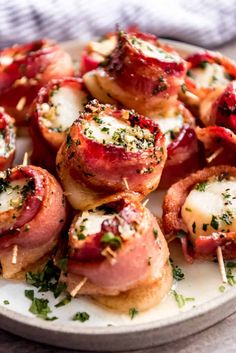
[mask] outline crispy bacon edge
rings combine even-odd
[[[4,108],[0,107],[0,134],[2,134],[4,141],[1,142],[4,144],[5,149],[4,153],[0,154],[0,171],[2,171],[6,169],[11,167],[15,156],[16,144],[16,137],[15,120],[11,117],[5,112]]]
[[[118,311],[127,311],[133,305],[140,310],[145,310],[160,302],[169,290],[172,283],[172,275],[168,259],[169,255],[167,244],[163,235],[155,218],[150,211],[141,205],[134,194],[128,193],[120,193],[118,198],[114,200],[112,196],[107,200],[110,207],[116,208],[123,201],[120,212],[126,221],[136,221],[137,225],[136,234],[129,239],[123,239],[121,247],[117,250],[113,252],[114,258],[107,256],[102,259],[96,255],[92,246],[92,241],[97,247],[98,243],[99,233],[92,235],[87,240],[77,241],[84,243],[78,247],[86,246],[86,251],[82,253],[86,258],[77,258],[78,254],[71,257],[69,256],[67,272],[63,280],[66,280],[68,291],[74,296],[89,295],[102,304]],[[114,230],[115,226],[114,223],[104,222],[101,229],[108,231]],[[72,249],[73,255],[73,246],[77,243],[74,239],[69,244]],[[92,261],[88,260],[90,249],[92,252]],[[70,231],[71,233],[73,228],[73,222]]]
[[[171,240],[179,236],[181,242],[183,253],[187,262],[192,262],[194,258],[204,258],[208,259],[216,256],[216,252],[217,246],[222,246],[223,255],[225,259],[231,259],[236,258],[236,233],[228,233],[216,232],[209,236],[199,236],[195,242],[195,244],[190,244],[188,241],[188,230],[181,216],[181,209],[189,193],[197,183],[203,182],[214,176],[231,176],[236,178],[236,168],[226,165],[220,165],[202,169],[197,172],[192,174],[176,183],[171,186],[164,199],[163,206],[163,227],[165,236],[167,240]]]
[[[158,186],[166,158],[166,149],[163,135],[158,126],[154,121],[132,111],[120,110],[109,105],[100,105],[96,100],[85,106],[85,110],[74,123],[70,129],[67,139],[61,146],[58,152],[56,161],[58,174],[64,187],[65,191],[69,193],[68,198],[74,208],[83,210],[93,207],[94,202],[97,206],[97,202],[112,194],[123,191],[128,189],[137,193],[141,199],[153,190]],[[92,119],[93,115],[99,115],[100,111],[118,118],[126,115],[132,126],[137,125],[150,130],[155,136],[155,146],[151,149],[134,152],[129,152],[124,148],[110,144],[104,145],[86,137],[82,131],[81,124],[84,119]],[[81,194],[84,196],[82,201]],[[79,200],[80,193],[81,203]],[[87,202],[85,199],[86,193]]]
[[[66,211],[63,193],[61,187],[54,177],[45,170],[41,168],[30,165],[28,166],[19,166],[7,171],[7,180],[11,181],[24,177],[29,178],[34,181],[34,191],[27,196],[21,210],[15,210],[15,214],[14,219],[9,220],[13,213],[8,211],[0,214],[1,223],[6,225],[1,229],[0,244],[0,260],[2,267],[2,273],[4,278],[12,278],[18,273],[36,262],[43,257],[51,252],[58,242],[60,234],[66,220]],[[14,248],[17,248],[15,262],[14,259]]]
[[[74,75],[74,70],[72,60],[68,53],[63,50],[59,45],[52,41],[47,39],[43,39],[21,45],[15,45],[12,47],[3,49],[0,53],[0,105],[2,105],[10,115],[15,117],[17,125],[26,125],[26,118],[29,108],[39,89],[51,79]],[[13,59],[11,62],[6,62],[9,57]]]

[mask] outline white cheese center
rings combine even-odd
[[[225,86],[231,81],[228,77],[227,79],[227,74],[223,66],[215,63],[211,64],[212,63],[207,63],[205,67],[206,68],[194,68],[190,70],[191,78],[196,82],[197,86],[206,88],[209,87],[217,87],[222,85]]]
[[[57,129],[62,132],[67,130],[78,116],[80,111],[84,110],[84,106],[87,102],[87,96],[85,92],[75,89],[76,88],[62,86],[57,90],[55,90],[50,98],[49,104],[45,103],[42,104],[43,115],[44,117],[43,121],[45,125],[53,129]]]
[[[197,184],[193,190],[188,195],[182,208],[181,213],[183,219],[193,240],[198,236],[203,235],[210,235],[215,232],[226,231],[236,231],[236,180],[224,180],[220,181],[216,180],[203,183]]]
[[[75,225],[75,233],[78,235],[83,234],[85,237],[92,234],[95,234],[101,231],[101,226],[103,222],[103,221],[115,218],[115,214],[104,214],[104,211],[97,210],[93,212],[91,211],[86,212],[88,211],[83,212],[81,216],[78,219]]]
[[[23,199],[23,197],[21,193],[23,187],[27,184],[27,180],[25,179],[20,179],[18,180],[10,182],[8,187],[4,191],[0,193],[0,212],[5,212],[11,209],[21,207]]]
[[[146,56],[151,58],[155,58],[161,61],[170,62],[178,62],[180,61],[180,57],[176,54],[174,53],[170,53],[158,47],[147,41],[145,41],[139,38],[134,37],[130,37],[132,38],[129,38],[129,42],[137,49],[141,51]]]
[[[153,119],[159,124],[160,129],[165,136],[166,147],[167,146],[174,140],[175,136],[180,130],[183,126],[184,124],[184,120],[182,115],[180,114],[176,116],[158,117]]]
[[[122,147],[125,147],[129,151],[135,152],[140,149],[146,149],[153,145],[154,141],[154,135],[147,129],[143,129],[138,126],[132,127],[126,122],[108,115],[103,115],[89,121],[85,121],[83,124],[83,129],[84,133],[88,138],[93,139],[100,143],[105,144],[110,144]]]

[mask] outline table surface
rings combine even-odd
[[[138,351],[140,353],[203,353],[201,352],[207,353],[231,353],[235,352],[236,345],[235,340],[236,313],[221,322],[202,332],[174,342],[154,348]],[[45,353],[72,353],[76,351],[57,348],[36,343],[13,335],[0,329],[0,353]],[[236,40],[217,50],[236,60]]]

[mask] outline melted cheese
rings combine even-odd
[[[215,63],[211,64],[206,64],[206,68],[194,68],[190,70],[191,77],[196,83],[199,87],[205,87],[203,88],[211,87],[215,87],[223,85],[225,86],[231,81],[227,78],[227,74],[223,66],[222,66]]]
[[[87,137],[95,140],[100,143],[107,144],[111,144],[124,147],[129,151],[133,151],[134,152],[141,148],[145,149],[153,145],[154,141],[154,137],[148,129],[142,129],[138,126],[132,127],[126,122],[107,115],[100,116],[95,120],[85,121],[83,125],[83,129],[84,133]]]
[[[158,124],[163,134],[165,134],[165,139],[167,147],[171,142],[173,142],[172,134],[174,133],[174,134],[178,133],[183,126],[184,122],[183,117],[182,115],[176,115],[178,116],[161,117],[155,118],[155,120]]]
[[[74,121],[78,116],[79,112],[83,110],[84,106],[87,102],[87,96],[85,92],[69,87],[63,86],[56,90],[55,91],[50,99],[50,106],[44,103],[42,106],[42,110],[45,112],[44,117],[44,124],[49,127],[53,129],[58,129],[61,131],[65,131],[71,126]]]
[[[106,220],[113,219],[115,215],[113,214],[105,214],[104,211],[99,211],[97,210],[93,212],[91,211],[87,212],[83,212],[83,213],[78,219],[75,225],[75,230],[76,234],[80,234],[82,233],[85,237],[92,234],[95,234],[101,231],[101,227],[102,223]]]
[[[146,56],[151,58],[155,58],[161,61],[170,62],[179,62],[180,58],[177,54],[168,52],[163,50],[163,49],[158,47],[147,41],[145,41],[139,38],[133,37],[132,36],[129,40],[130,44],[140,51]]]
[[[209,235],[218,231],[236,231],[236,181],[227,180],[219,181],[214,180],[205,184],[204,183],[196,185],[194,189],[189,194],[186,199],[181,211],[182,217],[190,233],[193,240],[198,236],[203,235]]]
[[[23,199],[21,192],[23,187],[27,184],[27,180],[25,179],[19,179],[21,180],[12,181],[6,189],[6,190],[0,193],[0,212],[5,212],[10,209],[16,208],[21,206]]]

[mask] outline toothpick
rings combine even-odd
[[[220,246],[218,246],[217,249],[217,257],[220,271],[222,280],[223,283],[227,283],[227,279],[226,274],[224,263],[223,257],[222,250]]]
[[[143,207],[145,207],[149,201],[149,199],[146,199],[143,203]]]
[[[22,111],[26,103],[26,97],[24,96],[22,97],[21,97],[16,106],[16,108],[18,111]]]
[[[208,163],[212,162],[212,160],[213,160],[223,151],[223,147],[221,147],[217,149],[212,155],[207,158],[206,159]]]
[[[87,281],[87,277],[84,277],[76,286],[70,293],[71,296],[74,297],[75,297],[86,282]]]
[[[130,190],[128,183],[127,178],[123,178],[123,181],[127,190]]]
[[[28,164],[28,152],[25,152],[24,155],[22,164],[23,166],[27,166]]]
[[[18,249],[18,245],[15,244],[13,247],[12,256],[12,262],[11,260],[12,264],[16,264],[17,262],[17,257]]]

